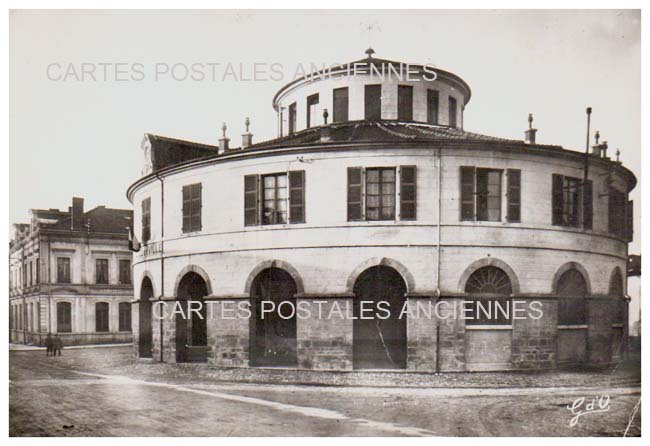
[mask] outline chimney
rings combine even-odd
[[[525,131],[525,142],[528,144],[536,144],[536,135],[537,129],[532,128],[533,119],[533,115],[529,113],[528,120],[529,124],[529,128]]]
[[[84,230],[84,198],[74,197],[72,198],[71,217],[71,230]]]
[[[252,143],[252,138],[253,134],[249,132],[250,120],[248,117],[245,120],[246,133],[242,134],[242,146],[241,144],[242,149],[249,147]]]
[[[227,127],[225,121],[222,126],[222,132],[223,134],[221,139],[219,139],[219,146],[218,153],[221,154],[225,153],[229,148],[229,138],[226,137],[226,133]]]

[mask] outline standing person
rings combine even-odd
[[[59,338],[58,334],[55,334],[55,336],[53,342],[54,356],[58,355],[61,356],[61,351],[63,347],[63,342],[61,338]]]
[[[50,356],[50,354],[54,352],[53,345],[53,339],[51,335],[52,334],[48,332],[45,342],[46,350],[47,351],[46,355],[49,356]]]

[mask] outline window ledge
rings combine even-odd
[[[579,325],[558,325],[557,328],[563,330],[570,330],[587,329],[589,325],[585,324],[581,324]]]
[[[611,328],[624,328],[624,324],[613,324],[612,323]]]

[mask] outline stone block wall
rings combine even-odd
[[[304,369],[327,370],[349,370],[353,368],[352,355],[353,337],[352,298],[330,298],[326,299],[297,299],[297,305],[304,301],[308,302],[312,313],[310,318],[298,318],[297,323],[297,339],[298,367]],[[342,312],[330,313],[336,305]],[[317,309],[319,305],[321,310],[319,319]]]

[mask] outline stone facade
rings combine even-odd
[[[67,211],[33,209],[31,223],[14,225],[14,236],[10,245],[10,342],[43,346],[48,333],[57,334],[66,345],[117,343],[132,343],[131,321],[133,292],[131,265],[132,255],[128,248],[127,231],[133,211],[99,207],[87,212],[83,212],[83,199],[74,198],[72,207]],[[97,280],[99,273],[95,270],[99,259],[106,264],[105,280]],[[98,318],[97,312],[98,304],[107,306],[107,312]],[[59,310],[61,304],[65,306],[65,313]],[[64,273],[68,276],[64,278],[57,276]],[[103,327],[97,327],[99,318]],[[66,266],[60,266],[63,258]],[[58,321],[59,316],[67,320]]]
[[[283,330],[294,322],[269,326],[242,318],[227,318],[219,309],[207,323],[207,361],[215,367],[249,367],[255,354],[277,355],[283,367],[326,370],[351,370],[363,342],[380,353],[383,349],[395,368],[431,372],[526,369],[548,369],[566,365],[605,365],[617,358],[612,345],[626,338],[628,326],[610,318],[605,304],[626,306],[624,278],[620,276],[618,295],[611,294],[613,273],[626,270],[628,238],[611,232],[608,187],[627,195],[637,181],[620,163],[601,156],[590,155],[589,177],[592,182],[592,226],[555,223],[553,187],[555,177],[583,178],[585,154],[562,148],[487,137],[462,131],[462,115],[454,128],[442,119],[448,110],[440,108],[441,123],[424,126],[426,88],[438,88],[442,99],[454,84],[460,114],[470,95],[452,74],[430,84],[423,82],[414,87],[412,123],[396,122],[396,82],[382,83],[382,120],[363,121],[363,90],[369,79],[340,77],[321,83],[303,80],[279,91],[273,103],[281,108],[295,101],[298,105],[296,134],[239,149],[195,147],[201,156],[188,152],[184,160],[163,161],[171,144],[179,155],[184,153],[182,144],[154,135],[146,136],[147,172],[155,172],[132,184],[127,193],[135,208],[135,234],[142,234],[142,202],[150,199],[150,241],[133,257],[137,300],[145,279],[153,282],[153,302],[184,300],[179,284],[189,277],[209,291],[199,299],[257,305],[276,284],[272,281],[259,288],[259,279],[272,270],[282,272],[285,289],[293,289],[296,304],[321,302],[325,310],[338,306],[345,309],[343,318],[299,318],[289,336]],[[286,201],[287,209],[300,205],[305,220],[272,224],[251,223],[245,208],[247,179],[298,172],[302,175],[302,202]],[[392,319],[375,327],[357,324],[350,308],[373,285],[362,277],[373,270],[394,278],[369,291],[396,297],[410,305],[439,304],[443,318],[407,317],[405,329]],[[395,172],[394,215],[384,220],[350,219],[350,171],[381,169]],[[473,299],[486,298],[538,303],[542,316],[485,325],[467,323],[454,309]],[[496,218],[463,218],[463,169],[469,166],[478,170],[499,172],[498,192],[494,192]],[[321,109],[331,107],[332,88],[350,86],[350,121],[306,130],[304,102],[317,91],[322,100]],[[153,359],[176,362],[176,321],[153,322]],[[200,229],[188,231],[184,222],[184,187],[200,184],[202,198]],[[586,322],[560,322],[567,317],[566,293],[576,293],[586,309]],[[507,291],[490,291],[490,286],[471,292],[471,282],[483,273],[500,275],[499,284],[507,283]],[[511,192],[508,185],[514,169],[520,174],[519,218],[510,218]],[[410,183],[403,177],[406,167],[415,171],[413,204],[401,199]],[[260,197],[249,204],[261,219]],[[581,283],[563,283],[567,270]],[[406,218],[409,206],[415,206],[416,216]],[[478,193],[471,193],[472,206],[478,206]],[[363,189],[360,200],[367,200],[368,189]]]

